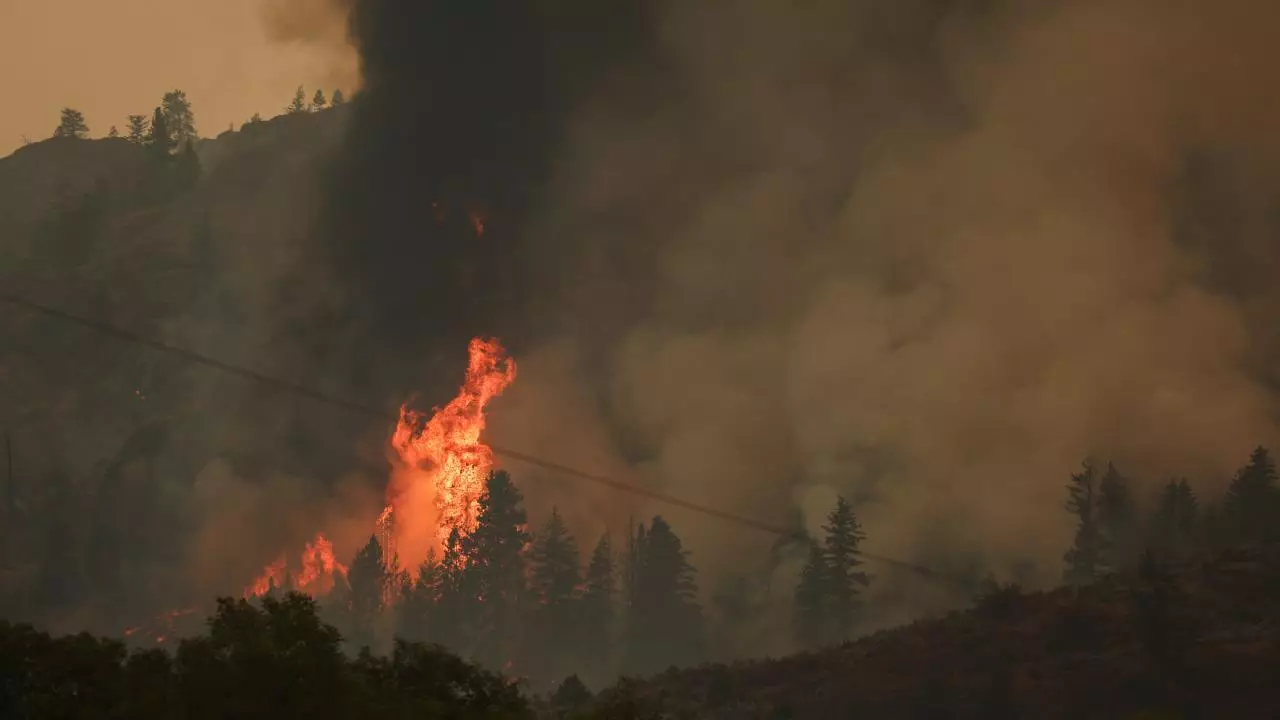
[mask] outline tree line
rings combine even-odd
[[[1075,584],[1088,583],[1109,572],[1135,569],[1147,550],[1162,562],[1177,562],[1232,546],[1247,546],[1280,541],[1280,490],[1275,462],[1267,449],[1259,446],[1233,477],[1220,501],[1203,504],[1186,478],[1171,479],[1164,485],[1149,512],[1144,513],[1133,491],[1131,480],[1110,462],[1103,468],[1087,459],[1069,479],[1066,509],[1076,518],[1076,528],[1072,544],[1065,554],[1064,582]]]
[[[195,118],[191,103],[183,90],[173,90],[164,94],[161,105],[151,114],[134,114],[128,116],[123,135],[115,125],[109,127],[107,138],[123,138],[137,145],[153,145],[156,137],[162,138],[162,145],[169,147],[170,152],[183,151],[188,144],[199,139],[195,124]],[[304,88],[299,86],[291,102],[283,108],[286,114],[311,112],[344,105],[347,99],[341,89],[334,89],[330,98],[322,89],[317,89],[309,102]],[[91,132],[84,113],[76,108],[67,107],[62,109],[59,123],[51,134],[55,138],[87,139]],[[255,113],[245,124],[251,124],[264,121],[260,114]]]
[[[627,532],[626,547],[618,551],[608,533],[599,538],[585,563],[577,541],[556,509],[535,532],[530,532],[521,494],[505,471],[490,474],[479,502],[476,530],[468,534],[450,533],[441,553],[431,552],[414,574],[399,566],[398,557],[387,557],[376,535],[372,535],[350,564],[346,580],[320,601],[321,611],[356,645],[385,646],[390,635],[410,641],[438,643],[488,667],[519,673],[538,686],[579,673],[594,683],[610,682],[619,672],[650,673],[674,664],[697,663],[705,654],[706,634],[694,568],[675,530],[660,516]],[[282,587],[270,589],[268,596],[293,589],[287,577]]]

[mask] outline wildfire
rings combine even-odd
[[[387,492],[388,504],[380,521],[380,527],[389,527],[389,545],[399,553],[403,567],[413,573],[432,548],[439,550],[454,528],[464,535],[473,532],[485,479],[494,464],[493,451],[479,439],[486,425],[485,406],[515,380],[516,366],[496,339],[475,338],[470,343],[468,368],[456,398],[427,419],[403,406],[391,443],[399,459]]]
[[[396,454],[392,476],[387,491],[387,505],[376,521],[375,533],[389,565],[394,559],[413,576],[432,548],[439,551],[454,528],[464,535],[474,531],[485,480],[494,465],[493,450],[479,439],[486,425],[485,410],[488,403],[514,381],[517,367],[496,339],[475,338],[469,344],[469,364],[457,396],[443,408],[436,408],[430,418],[403,407],[390,443]],[[297,590],[315,596],[330,593],[339,574],[345,578],[348,569],[336,560],[331,542],[320,532],[302,551],[298,572],[290,577],[286,554],[264,568],[260,576],[243,590],[245,599],[266,595],[273,587]],[[483,220],[478,219],[476,229],[483,232]]]
[[[180,618],[192,615],[200,611],[198,607],[172,610],[155,617],[146,626],[134,626],[124,629],[122,634],[126,638],[130,638],[144,631],[146,635],[151,636],[156,644],[164,644],[168,638],[176,634],[175,623]]]
[[[317,533],[312,541],[307,542],[301,554],[298,572],[292,579],[292,589],[315,596],[324,595],[332,590],[337,574],[347,576],[347,568],[336,560],[331,542],[321,533]],[[244,598],[259,597],[268,593],[272,587],[283,588],[289,584],[288,564],[286,556],[282,554],[277,560],[266,567],[261,575],[244,590]]]

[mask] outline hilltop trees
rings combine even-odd
[[[53,133],[53,137],[83,139],[89,134],[89,128],[82,113],[78,110],[71,108],[64,108],[61,112],[61,120]]]
[[[655,516],[647,528],[641,523],[634,536],[628,561],[631,581],[628,590],[628,664],[632,672],[651,672],[671,664],[690,664],[700,659],[703,653],[702,609],[698,606],[695,573],[680,540],[661,516]]]
[[[1106,550],[1104,557],[1106,563],[1114,568],[1134,567],[1141,552],[1141,540],[1138,530],[1137,508],[1129,486],[1129,481],[1109,462],[1098,489],[1097,504],[1097,522],[1099,530],[1103,537]]]
[[[318,110],[325,108],[327,106],[328,102],[322,89],[317,89],[312,100],[312,107]]]
[[[143,145],[147,140],[149,129],[149,125],[145,115],[128,115],[128,130],[127,139],[131,142],[137,145]]]
[[[1236,473],[1229,486],[1223,504],[1223,510],[1232,532],[1232,540],[1245,543],[1256,543],[1280,538],[1280,490],[1277,486],[1277,473],[1274,461],[1264,447],[1258,447],[1252,452],[1248,463]]]
[[[543,656],[552,655],[551,661],[543,663],[554,667],[558,664],[563,666],[554,670],[553,677],[564,677],[570,674],[575,658],[569,657],[578,647],[579,605],[581,585],[580,560],[578,548],[557,509],[553,508],[550,518],[535,538],[530,549],[530,590],[533,644]],[[548,653],[557,644],[571,652]],[[555,662],[554,655],[560,655],[560,663]]]
[[[476,529],[460,541],[467,563],[463,571],[463,584],[469,594],[480,601],[472,606],[470,616],[475,648],[474,657],[491,667],[501,667],[514,658],[521,641],[520,633],[523,627],[521,615],[526,597],[524,552],[531,538],[526,531],[527,517],[521,505],[523,497],[506,472],[497,471],[489,475],[484,494],[480,498]]]
[[[591,677],[595,677],[612,666],[616,637],[617,575],[610,536],[606,533],[597,542],[586,571],[579,615],[582,657],[595,659]]]
[[[794,593],[793,612],[793,630],[797,646],[804,648],[813,648],[850,638],[857,620],[861,592],[870,584],[870,578],[858,568],[862,565],[860,543],[865,537],[851,507],[843,497],[838,497],[836,508],[829,513],[823,529],[825,535],[823,543],[810,542],[808,557]]]
[[[344,95],[341,89],[334,89],[332,96],[332,106],[335,107],[345,104],[346,100]]]
[[[152,156],[160,160],[165,160],[171,155],[175,146],[172,133],[169,128],[167,119],[162,109],[158,107],[154,111],[145,144]]]
[[[1165,559],[1182,559],[1188,556],[1197,540],[1197,516],[1198,502],[1186,478],[1176,481],[1169,481],[1161,493],[1158,507],[1153,521],[1152,538],[1154,547]]]
[[[1067,567],[1064,573],[1064,583],[1083,584],[1091,582],[1107,569],[1105,540],[1098,517],[1098,503],[1096,489],[1096,470],[1089,461],[1085,461],[1080,471],[1072,474],[1068,487],[1068,500],[1065,508],[1077,518],[1077,527],[1073,544],[1064,557]]]
[[[298,86],[294,96],[290,104],[286,106],[285,111],[288,114],[295,114],[307,112],[309,108],[307,104],[305,92],[302,86]]]
[[[164,94],[160,109],[165,119],[169,135],[175,148],[183,148],[190,142],[197,139],[194,113],[191,104],[184,91],[174,90]]]

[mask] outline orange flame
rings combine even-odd
[[[400,460],[387,491],[389,516],[385,510],[382,518],[390,528],[390,544],[399,555],[402,566],[414,574],[431,549],[440,550],[451,531],[456,528],[463,536],[474,530],[485,479],[494,465],[493,450],[479,439],[486,425],[485,406],[516,378],[516,366],[496,339],[475,338],[470,342],[468,367],[464,381],[456,397],[424,422],[421,415],[403,407],[391,443]]]
[[[306,543],[301,555],[299,571],[293,579],[292,589],[315,597],[329,593],[333,588],[337,574],[347,576],[347,568],[336,560],[331,542],[319,531],[313,540]],[[283,588],[286,583],[288,565],[286,556],[282,554],[276,561],[268,565],[255,581],[245,588],[243,596],[247,599],[265,595],[273,588]]]
[[[317,533],[313,541],[307,543],[301,557],[301,569],[296,578],[296,590],[314,596],[324,595],[333,590],[336,574],[347,575],[347,568],[335,559],[332,544],[323,534]]]
[[[287,562],[286,555],[282,554],[277,560],[264,568],[263,572],[255,581],[244,589],[244,598],[259,597],[267,594],[273,586],[278,588],[284,584]]]

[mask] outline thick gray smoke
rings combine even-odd
[[[1124,0],[1001,8],[999,3],[809,3],[801,10],[769,2],[738,3],[732,15],[689,4],[671,4],[663,16],[657,55],[676,83],[638,102],[625,82],[600,91],[576,113],[555,162],[554,189],[536,221],[538,241],[562,268],[575,318],[544,365],[531,361],[495,418],[495,438],[591,464],[584,427],[613,426],[646,457],[634,475],[683,497],[784,524],[796,505],[813,531],[838,492],[856,501],[872,551],[946,568],[986,565],[1002,576],[1030,563],[1039,582],[1056,582],[1072,526],[1062,507],[1066,476],[1087,454],[1113,460],[1138,478],[1143,501],[1173,474],[1185,474],[1214,494],[1255,444],[1275,441],[1274,394],[1263,372],[1276,349],[1266,318],[1276,304],[1268,282],[1238,282],[1274,265],[1276,134],[1280,105],[1262,81],[1279,66],[1280,8],[1266,2],[1235,0],[1215,5]],[[741,530],[653,505],[674,520],[705,569],[726,568],[768,545]],[[599,424],[571,366],[581,357],[606,358]],[[537,417],[564,418],[569,406],[576,421],[540,426]],[[878,591],[897,594],[895,576],[883,573]],[[514,415],[509,408],[535,395],[543,399]]]

